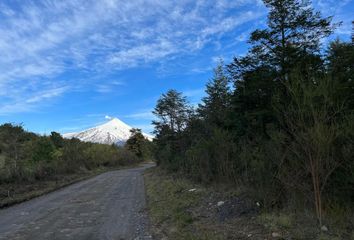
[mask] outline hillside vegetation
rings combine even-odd
[[[53,132],[48,136],[41,136],[27,131],[20,125],[7,123],[0,126],[0,207],[19,201],[24,200],[80,179],[105,170],[135,164],[143,161],[147,156],[149,141],[145,139],[139,129],[132,129],[132,135],[125,147],[119,147],[115,145],[111,145],[83,142],[77,139],[64,139],[59,133]]]
[[[353,225],[354,181],[354,153],[353,149],[354,127],[354,38],[348,42],[335,40],[326,45],[322,45],[339,25],[332,23],[332,18],[323,18],[319,12],[315,12],[308,1],[290,0],[263,0],[269,11],[267,24],[267,28],[254,30],[249,37],[250,48],[245,56],[236,57],[229,63],[220,62],[215,68],[213,77],[206,86],[206,95],[197,108],[193,108],[181,92],[170,90],[161,96],[153,112],[156,116],[155,127],[155,155],[159,166],[171,172],[177,172],[195,180],[205,183],[227,183],[235,188],[245,188],[260,204],[262,209],[290,209],[295,212],[303,212],[311,209],[320,226],[337,217],[343,222],[345,231],[351,231]]]

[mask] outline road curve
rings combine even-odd
[[[145,164],[144,166],[128,169],[113,171],[101,174],[88,180],[82,181],[48,194],[8,208],[0,210],[0,239],[22,240],[26,239],[41,240],[69,239],[82,240],[112,239],[116,240],[127,239],[152,239],[148,232],[148,220],[144,210],[145,206],[145,193],[142,172],[153,164]]]

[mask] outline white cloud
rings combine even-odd
[[[315,9],[319,10],[323,16],[333,16],[333,22],[336,23],[342,23],[342,25],[338,27],[335,31],[336,34],[345,35],[349,37],[351,33],[352,27],[353,15],[351,11],[354,7],[348,6],[349,3],[353,3],[353,1],[351,0],[343,0],[339,1],[335,0],[315,0],[312,5],[316,8]]]
[[[170,42],[166,40],[161,40],[156,43],[141,45],[128,49],[117,52],[112,54],[108,57],[107,62],[122,68],[138,66],[137,65],[142,62],[144,63],[149,62],[160,59],[171,54],[175,53],[177,50],[174,45]]]
[[[61,87],[59,88],[51,89],[46,91],[37,93],[38,95],[32,97],[26,100],[25,103],[33,103],[40,102],[47,99],[58,96],[64,93],[67,89],[66,87]]]
[[[317,5],[322,14],[329,15],[335,15],[341,12],[346,5],[352,1],[350,0],[343,0],[339,1],[335,0],[318,0],[313,2],[315,2],[315,5]]]
[[[232,30],[236,27],[244,23],[255,19],[262,15],[262,13],[256,13],[251,11],[247,11],[247,12],[241,14],[237,16],[232,17],[228,17],[222,20],[221,22],[211,26],[209,26],[202,30],[202,36],[206,37],[210,35],[218,34],[227,32]]]
[[[50,88],[33,93],[32,93],[27,90],[25,91],[21,90],[16,90],[21,93],[25,92],[29,92],[25,96],[11,96],[7,97],[8,101],[0,102],[0,115],[6,115],[18,112],[27,112],[36,110],[36,104],[39,102],[44,102],[44,104],[48,104],[51,98],[60,96],[68,90],[68,87],[59,87],[55,88]],[[13,89],[12,92],[17,92]]]
[[[106,114],[105,119],[110,120],[112,119],[112,117],[107,115]]]
[[[95,84],[95,91],[102,94],[106,93],[110,93],[111,92],[116,91],[121,87],[125,85],[126,84],[122,81],[113,80],[112,82],[111,80],[104,83]]]
[[[191,54],[203,48],[210,42],[217,42],[223,34],[233,31],[236,27],[260,17],[258,0],[218,1],[192,0],[151,1],[137,0],[128,1],[112,0],[82,0],[62,1],[50,0],[42,1],[28,0],[15,7],[0,3],[0,13],[2,20],[0,24],[0,100],[5,104],[16,103],[20,104],[11,111],[23,111],[23,102],[30,101],[26,103],[27,109],[32,109],[43,101],[63,95],[66,90],[56,94],[49,94],[41,98],[37,97],[44,89],[49,91],[62,86],[69,86],[73,89],[84,83],[90,85],[97,86],[99,79],[94,77],[79,82],[69,78],[56,78],[62,74],[72,70],[89,72],[91,76],[97,76],[123,69],[157,62],[162,64],[175,56],[181,56]],[[99,83],[97,91],[103,93],[111,91],[114,83],[106,84]],[[239,15],[230,17],[229,10],[237,10]],[[0,111],[8,112],[3,104]],[[242,10],[245,5],[253,10]],[[34,95],[28,96],[29,91]]]

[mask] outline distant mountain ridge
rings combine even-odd
[[[63,134],[63,137],[68,139],[73,138],[77,138],[82,141],[89,142],[107,144],[112,144],[123,145],[129,138],[131,134],[130,131],[133,128],[117,118],[113,118],[108,122],[98,126],[84,130],[79,132],[75,132]],[[143,133],[144,136],[150,140],[152,140],[153,136],[149,135],[150,134]]]

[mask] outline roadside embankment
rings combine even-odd
[[[222,184],[210,186],[200,185],[181,176],[169,174],[158,168],[154,168],[145,171],[145,181],[147,197],[147,204],[152,224],[152,231],[156,239],[204,239],[216,240],[221,239],[252,239],[256,240],[275,239],[316,239],[321,240],[338,239],[354,239],[353,235],[345,229],[341,229],[339,224],[327,225],[327,229],[320,230],[312,213],[298,212],[296,213],[287,209],[282,210],[264,209],[260,203],[254,200],[248,195],[246,190],[239,190],[235,187],[227,186]]]

